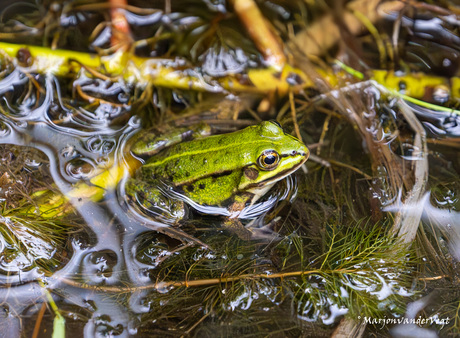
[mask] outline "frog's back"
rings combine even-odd
[[[252,126],[242,130],[228,134],[216,135],[201,139],[194,140],[177,144],[167,149],[149,160],[143,167],[154,175],[168,178],[177,184],[184,184],[200,178],[234,171],[250,165],[254,163],[258,155],[255,155],[256,149],[263,148],[269,148],[273,146],[273,140],[261,137],[258,131],[259,126]]]
[[[301,159],[305,159],[304,155],[308,151],[304,145],[292,136],[285,134],[280,126],[271,122],[265,121],[257,125],[248,127],[242,130],[231,133],[206,137],[176,144],[149,159],[142,169],[144,174],[158,178],[165,178],[177,185],[187,184],[205,177],[216,176],[242,170],[247,167],[256,164],[259,157],[266,151],[273,150],[282,157],[299,154],[303,154]],[[273,170],[260,168],[256,170]]]

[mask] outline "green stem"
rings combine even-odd
[[[59,309],[50,293],[46,288],[42,280],[38,278],[38,283],[42,288],[45,294],[49,304],[55,314],[55,317],[53,323],[53,329],[52,338],[64,338],[66,337],[65,332],[65,319],[60,313]]]
[[[177,65],[175,61],[169,60],[137,57],[131,53],[121,50],[107,56],[57,49],[53,50],[45,47],[33,46],[0,42],[0,48],[4,53],[15,60],[21,54],[30,54],[30,58],[27,58],[24,70],[45,74],[52,74],[58,76],[66,76],[79,72],[82,67],[102,71],[113,76],[120,76],[130,83],[134,83],[141,88],[151,85],[176,89],[215,92],[253,92],[264,93],[276,91],[280,93],[287,93],[289,89],[296,90],[313,84],[301,70],[286,65],[280,69],[271,68],[257,69],[249,69],[246,74],[251,83],[238,74],[218,78],[204,79],[199,69],[187,68]],[[291,85],[287,80],[297,75],[301,80],[302,85]]]

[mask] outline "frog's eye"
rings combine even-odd
[[[269,150],[264,152],[258,157],[257,164],[262,170],[273,170],[278,165],[280,157],[278,153],[276,151],[272,150]]]

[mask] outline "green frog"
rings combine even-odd
[[[225,215],[224,226],[234,231],[240,238],[249,239],[253,237],[251,228],[242,224],[238,217],[244,209],[252,205],[269,191],[274,184],[296,171],[308,158],[309,150],[301,141],[283,131],[282,127],[275,121],[265,121],[231,133],[210,136],[210,126],[202,124],[187,130],[178,130],[167,136],[158,136],[149,132],[140,136],[130,149],[136,157],[147,158],[145,162],[133,178],[129,179],[126,186],[126,192],[131,201],[135,201],[138,207],[145,212],[176,223],[186,216],[186,204],[203,213]]]

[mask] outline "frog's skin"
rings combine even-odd
[[[275,183],[296,171],[308,159],[309,151],[305,145],[297,139],[285,133],[277,122],[267,121],[232,133],[204,137],[210,130],[202,125],[186,133],[182,131],[176,132],[169,140],[148,134],[141,136],[131,149],[136,156],[151,156],[138,171],[135,177],[128,181],[126,191],[129,197],[135,200],[144,209],[150,210],[154,214],[178,220],[184,217],[184,201],[172,201],[159,191],[159,187],[166,187],[179,192],[194,204],[210,206],[225,206],[229,211],[229,216],[235,220],[226,223],[244,230],[236,233],[241,237],[250,238],[250,233],[236,220],[239,212],[248,205],[254,203],[268,191]],[[183,141],[184,136],[195,139]]]

